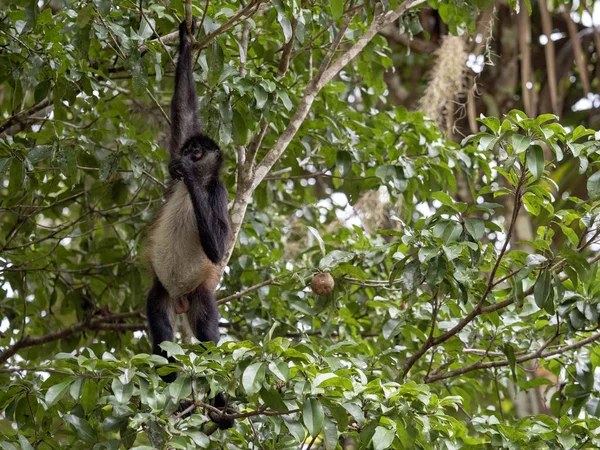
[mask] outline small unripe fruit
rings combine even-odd
[[[321,296],[327,295],[332,292],[335,284],[334,280],[330,273],[326,272],[322,272],[314,275],[311,282],[311,288],[314,293]]]

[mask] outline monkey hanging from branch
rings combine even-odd
[[[217,265],[224,257],[230,229],[227,205],[228,201],[227,190],[219,176],[223,158],[220,148],[212,139],[203,134],[199,116],[191,53],[192,37],[197,27],[195,17],[189,30],[185,19],[180,25],[179,55],[176,67],[175,86],[171,106],[171,134],[169,172],[172,180],[166,193],[166,201],[157,214],[148,232],[147,253],[154,279],[147,301],[147,314],[153,349],[153,353],[166,357],[167,353],[160,348],[159,343],[173,340],[176,314],[186,313],[189,325],[196,338],[201,342],[211,341],[217,343],[219,339],[219,316],[215,290],[219,281],[219,271]],[[221,392],[215,396],[213,403],[216,408],[225,408],[228,400]],[[220,429],[227,429],[233,425],[233,420],[213,417]],[[172,373],[161,377],[167,382],[173,382],[176,375]]]

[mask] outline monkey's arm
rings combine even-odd
[[[171,143],[170,154],[171,160],[177,159],[181,157],[181,148],[187,139],[192,136],[201,132],[201,125],[198,114],[198,109],[195,83],[193,77],[193,67],[191,55],[191,38],[188,34],[185,20],[180,24],[179,31],[180,36],[179,47],[179,55],[176,68],[174,92],[171,105]],[[197,25],[194,17],[192,31],[193,33]]]
[[[229,221],[227,209],[228,196],[226,188],[221,181],[217,179],[211,183],[207,187],[203,187],[197,182],[193,176],[184,175],[184,180],[190,194],[194,210],[197,223],[200,241],[204,251],[208,258],[215,264],[219,263],[222,259],[225,252],[229,230]]]

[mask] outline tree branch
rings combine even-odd
[[[227,247],[225,256],[219,267],[221,272],[228,263],[239,234],[248,205],[254,191],[286,149],[304,121],[318,93],[335,76],[355,57],[359,54],[377,33],[386,26],[396,20],[408,9],[426,2],[426,0],[406,0],[396,10],[376,15],[368,30],[344,53],[327,68],[330,61],[326,58],[321,66],[322,70],[309,81],[302,98],[296,110],[287,127],[254,171],[248,171],[253,174],[250,186],[238,184],[236,195],[231,210],[231,224],[232,232]],[[348,25],[349,21],[360,8],[356,7],[351,9],[338,35],[329,52],[332,55],[339,44]],[[246,168],[252,159],[247,156],[245,164]],[[261,134],[265,136],[261,126]],[[258,150],[260,143],[255,147]]]
[[[0,134],[12,126],[21,122],[28,119],[29,117],[50,105],[51,102],[50,99],[46,99],[32,106],[28,109],[21,111],[4,121],[0,126]]]
[[[587,96],[591,91],[585,56],[580,39],[579,39],[577,26],[571,17],[571,10],[569,5],[563,5],[563,16],[566,22],[569,36],[572,43],[575,57],[575,61],[582,81],[584,93]]]
[[[325,69],[329,61],[325,60],[315,78],[310,80],[296,111],[285,130],[257,167],[252,186],[252,191],[258,186],[286,149],[304,121],[316,97],[323,87],[330,81],[355,57],[360,53],[371,40],[376,35],[386,26],[399,18],[407,9],[425,2],[425,0],[406,0],[396,10],[377,15],[373,20],[369,28],[348,51],[344,53],[330,66]],[[340,30],[340,40],[349,23],[349,16]],[[337,48],[338,40],[329,48]]]
[[[486,288],[475,308],[468,314],[454,327],[438,337],[427,339],[425,342],[405,363],[401,377],[404,379],[412,367],[429,349],[442,343],[459,333],[462,329],[475,319],[478,315],[482,314],[483,306],[494,285],[494,278],[503,257],[508,247],[516,222],[521,205],[521,190],[526,178],[526,173],[523,167],[520,178],[514,194],[515,198],[515,203],[511,220],[504,244],[489,275]]]
[[[551,106],[553,114],[558,115],[558,92],[556,74],[556,59],[554,42],[551,37],[552,33],[552,17],[548,9],[547,0],[540,0],[540,13],[542,21],[542,29],[547,38],[547,42],[544,47],[546,59],[547,73],[551,102]]]
[[[279,285],[277,279],[270,279],[257,284],[239,292],[223,298],[218,300],[218,305],[224,304],[230,301],[238,299],[248,294],[249,293],[259,289],[264,286],[273,285]]]
[[[130,331],[134,330],[145,329],[145,324],[133,324],[113,323],[129,318],[138,317],[142,317],[142,310],[130,312],[110,315],[81,322],[59,331],[38,337],[25,336],[0,354],[0,364],[4,363],[15,354],[22,349],[44,344],[65,338],[84,330],[126,330]]]
[[[545,346],[540,347],[540,349],[517,358],[516,359],[516,363],[521,363],[535,359],[544,359],[553,356],[563,354],[571,350],[577,349],[594,342],[600,340],[600,332],[587,338],[570,345],[565,346],[552,351],[544,352]],[[501,361],[490,361],[486,362],[480,361],[442,374],[426,377],[424,381],[426,384],[460,375],[476,370],[507,366],[511,363],[507,360],[503,360]]]

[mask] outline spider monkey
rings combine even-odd
[[[157,214],[148,232],[147,254],[153,274],[154,282],[147,299],[147,314],[154,354],[168,356],[158,345],[164,341],[172,341],[174,337],[173,325],[175,314],[186,313],[190,327],[198,340],[202,342],[219,340],[218,321],[219,317],[215,291],[219,280],[217,265],[223,258],[229,233],[229,221],[227,207],[228,196],[226,188],[220,179],[219,174],[223,159],[218,145],[211,139],[203,134],[199,117],[195,84],[193,77],[191,54],[191,37],[183,20],[179,28],[179,56],[176,68],[174,92],[171,105],[171,134],[169,172],[173,179],[166,193],[166,201]],[[214,402],[215,407],[225,407],[227,402],[223,394],[217,393]],[[216,420],[221,430],[233,426],[233,420]],[[175,373],[161,377],[167,382],[175,381]],[[194,18],[192,29],[192,35],[197,26]]]

